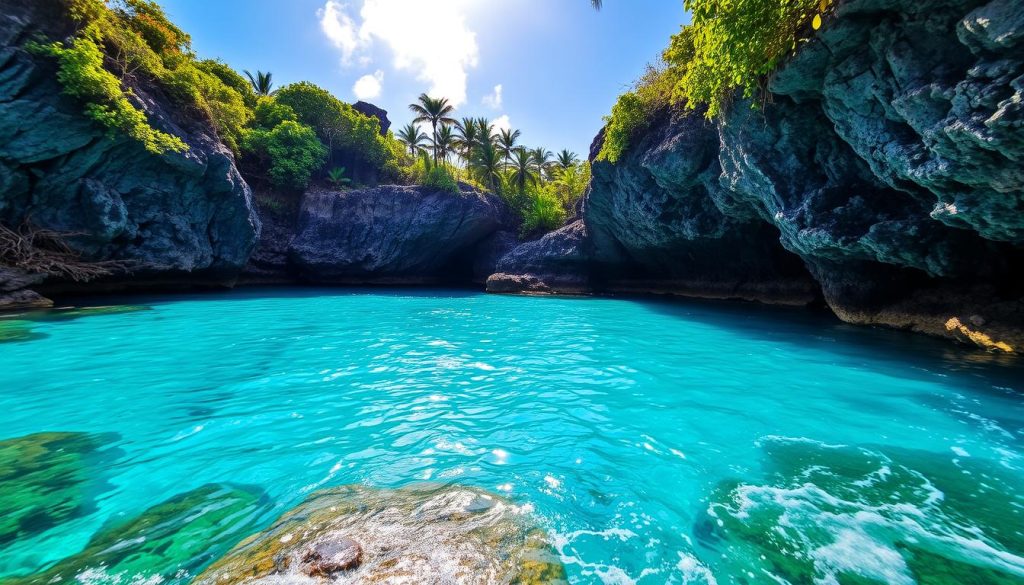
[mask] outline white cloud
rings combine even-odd
[[[336,48],[342,51],[342,62],[347,65],[351,63],[353,54],[360,48],[361,44],[356,25],[349,15],[344,12],[344,5],[334,0],[330,0],[318,12],[322,31]]]
[[[492,109],[497,110],[501,109],[503,97],[503,86],[499,84],[494,87],[493,93],[486,95],[482,98],[482,103],[486,106]]]
[[[467,70],[478,64],[478,48],[475,32],[468,29],[463,14],[463,5],[469,0],[361,0],[362,5],[358,12],[358,21],[350,15],[349,7],[338,0],[328,0],[318,13],[322,30],[335,47],[340,50],[343,64],[350,65],[354,56],[360,55],[360,63],[374,42],[382,42],[392,51],[394,69],[411,72],[418,80],[430,83],[427,93],[436,97],[447,97],[455,107],[466,102]]]
[[[361,100],[368,100],[378,97],[381,93],[384,74],[383,70],[378,70],[372,74],[368,74],[363,76],[356,81],[352,89],[356,97]]]
[[[494,125],[496,132],[503,129],[508,130],[512,129],[509,118],[508,114],[503,114],[490,122]]]

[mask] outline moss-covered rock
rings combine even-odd
[[[4,585],[44,584],[80,580],[99,583],[143,583],[176,582],[186,578],[223,553],[253,530],[259,517],[268,508],[262,492],[253,488],[208,484],[151,507],[139,516],[124,523],[111,525],[97,532],[82,552],[63,560],[44,572],[18,579],[13,579]]]
[[[937,585],[1021,583],[1024,578],[1024,495],[1019,488],[1024,478],[994,464],[970,458],[953,459],[945,455],[905,449],[865,447],[832,447],[807,441],[771,440],[765,442],[767,480],[763,482],[726,481],[714,491],[705,517],[698,521],[696,531],[700,545],[708,549],[707,559],[717,559],[716,575],[730,575],[726,583],[755,583],[768,574],[791,583],[890,584],[922,584]]]
[[[46,432],[0,441],[0,507],[0,549],[9,543],[41,533],[86,511],[101,484],[97,480],[96,465],[101,447],[115,436],[62,432]]]
[[[428,582],[489,584],[496,583],[548,584],[565,582],[564,568],[540,531],[531,526],[520,509],[500,497],[478,489],[458,486],[418,485],[388,490],[349,486],[319,491],[275,522],[270,528],[242,543],[197,578],[196,585],[229,585],[237,583],[268,583],[317,575],[329,582],[361,583]],[[317,550],[352,550],[354,540],[361,553],[353,568],[322,575]]]

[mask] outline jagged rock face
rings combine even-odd
[[[304,197],[294,238],[289,249],[290,261],[302,279],[314,282],[375,282],[410,283],[468,279],[472,277],[472,268],[480,243],[509,224],[509,209],[497,197],[466,188],[456,194],[423,187],[382,186],[363,190],[341,191],[310,190]]]
[[[754,299],[790,304],[808,304],[815,298],[810,277],[799,261],[783,251],[776,231],[763,223],[749,206],[734,203],[718,180],[722,171],[719,159],[720,146],[717,127],[702,117],[677,110],[659,113],[651,127],[616,164],[594,161],[593,180],[584,210],[584,218],[593,235],[595,264],[601,268],[595,279],[612,289],[652,289],[705,297]]]
[[[817,37],[771,78],[772,99],[757,109],[739,100],[715,123],[705,121],[700,112],[660,112],[615,165],[594,161],[592,186],[584,205],[587,257],[569,254],[576,266],[584,265],[593,290],[651,290],[689,295],[749,298],[775,302],[810,301],[808,271],[820,296],[839,317],[850,322],[880,324],[964,339],[989,347],[1001,340],[1016,348],[1024,345],[1024,224],[1024,105],[1024,11],[1015,0],[896,0],[845,0]],[[502,265],[557,264],[540,245],[523,245]],[[537,288],[524,267],[502,276],[503,291]],[[600,148],[600,134],[591,155]]]
[[[25,51],[24,44],[37,36],[60,40],[73,30],[58,0],[23,1],[3,0],[0,4],[0,166],[0,222],[15,227],[27,220],[40,227],[79,234],[70,242],[88,260],[126,259],[136,266],[134,274],[113,278],[106,286],[140,282],[185,283],[231,283],[246,261],[259,233],[259,221],[252,205],[250,191],[235,166],[233,157],[205,122],[190,119],[184,109],[172,104],[159,88],[142,81],[133,89],[136,104],[144,110],[153,126],[181,137],[190,147],[186,153],[155,156],[131,139],[111,136],[82,114],[83,104],[62,94],[53,59]]]
[[[821,45],[812,54],[802,55],[789,66],[786,79],[772,87],[776,93],[787,94],[792,77],[817,77],[820,88],[801,88],[798,92],[821,96],[821,106],[841,138],[869,164],[880,181],[930,200],[933,218],[950,226],[970,229],[990,240],[1024,243],[1024,166],[1024,134],[1021,129],[1024,88],[1024,19],[1019,2],[1012,0],[934,0],[927,2],[905,0],[894,4],[862,0],[843,3],[835,25],[821,35]]]
[[[567,293],[583,293],[591,291],[590,276],[590,267],[592,255],[591,244],[586,226],[581,219],[538,239],[518,246],[501,258],[494,273],[486,281],[487,291],[501,293],[525,292],[540,293],[554,292]]]

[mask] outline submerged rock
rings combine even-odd
[[[410,583],[435,584],[564,583],[564,569],[539,530],[531,528],[523,512],[502,498],[478,489],[458,486],[418,485],[389,490],[350,486],[319,491],[275,522],[270,528],[240,544],[196,579],[196,585],[216,585],[302,582],[312,575],[333,583]]]
[[[762,575],[792,583],[923,584],[1018,584],[1024,577],[1024,496],[1019,489],[1024,479],[1021,474],[981,460],[898,448],[828,446],[809,441],[774,439],[764,440],[766,482],[726,481],[713,492],[706,516],[698,522],[695,533],[717,575],[730,575],[729,583],[752,583],[746,575]]]
[[[253,488],[209,484],[165,501],[150,508],[134,519],[101,529],[89,542],[83,551],[58,563],[42,573],[10,580],[9,585],[47,584],[56,582],[117,583],[140,583],[185,582],[188,577],[249,534],[270,503],[263,500],[262,492]]]
[[[507,225],[510,211],[498,197],[467,188],[458,194],[423,187],[383,186],[374,188],[348,191],[310,191],[305,194],[295,237],[290,244],[289,257],[301,278],[314,282],[353,283],[410,283],[470,279],[477,248],[487,238]]]
[[[86,512],[102,488],[102,484],[96,478],[101,475],[99,468],[104,455],[100,450],[115,437],[83,433],[47,432],[0,441],[0,548],[17,541],[39,534]],[[0,326],[0,340],[5,329]]]

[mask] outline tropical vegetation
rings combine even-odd
[[[141,106],[140,88],[156,86],[181,109],[195,114],[239,157],[244,175],[257,186],[283,190],[301,190],[316,178],[330,182],[329,169],[340,163],[359,170],[371,181],[398,179],[409,161],[403,145],[389,133],[381,133],[379,120],[354,110],[325,90],[305,81],[275,89],[272,73],[263,71],[238,73],[220,61],[199,58],[192,49],[190,36],[174,25],[154,0],[64,0],[69,14],[78,24],[76,33],[66,40],[31,44],[32,50],[55,58],[64,92],[82,101],[84,113],[115,137],[125,136],[141,143],[150,153],[163,154],[186,151],[189,145],[169,128],[153,124]]]
[[[552,230],[562,225],[586,189],[590,175],[589,161],[580,161],[575,153],[563,149],[556,155],[544,147],[529,148],[520,143],[522,131],[509,128],[497,128],[489,119],[478,117],[455,118],[455,108],[445,99],[422,94],[409,108],[415,118],[396,134],[406,153],[417,157],[408,173],[410,180],[426,186],[458,192],[460,182],[500,195],[521,217],[523,235],[530,235]],[[425,126],[430,135],[420,129],[420,124]]]
[[[709,119],[719,116],[737,95],[749,98],[764,90],[767,79],[775,69],[819,28],[832,8],[833,0],[684,0],[684,6],[692,14],[692,22],[672,37],[659,62],[649,67],[632,89],[620,96],[606,120],[605,138],[598,159],[614,162],[626,151],[633,139],[649,125],[658,111],[671,104],[680,104],[689,109],[702,109]],[[594,2],[595,8],[600,8],[600,2]]]
[[[409,107],[413,120],[395,133],[382,133],[379,119],[363,114],[322,88],[305,80],[277,87],[271,71],[236,71],[219,61],[199,58],[192,49],[190,36],[173,24],[154,0],[63,0],[78,25],[72,37],[48,43],[36,42],[32,49],[55,59],[64,92],[80,100],[85,113],[113,136],[136,140],[155,155],[183,152],[190,148],[175,126],[149,117],[143,102],[168,99],[182,111],[194,113],[235,154],[244,177],[263,195],[274,192],[283,197],[306,189],[314,181],[341,189],[357,183],[410,182],[458,193],[461,183],[498,194],[522,217],[523,233],[537,233],[560,226],[586,189],[590,165],[565,149],[556,155],[547,148],[523,145],[521,130],[497,127],[487,118],[469,116],[456,119],[454,107],[448,99],[421,94]],[[163,90],[162,94],[141,95],[154,86]]]

